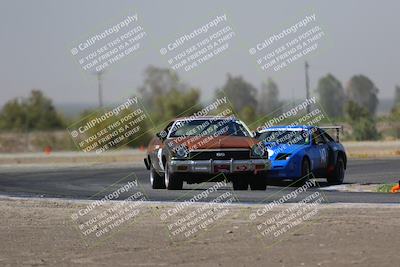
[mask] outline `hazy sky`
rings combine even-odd
[[[143,71],[150,64],[162,67],[168,67],[167,59],[158,50],[184,33],[189,32],[209,21],[215,16],[226,14],[228,19],[227,24],[231,26],[235,34],[228,50],[190,72],[177,71],[181,78],[189,84],[201,88],[205,96],[224,83],[227,73],[241,75],[257,87],[270,76],[278,83],[283,98],[304,97],[304,58],[309,61],[310,66],[311,88],[315,88],[318,78],[330,71],[344,83],[354,74],[364,74],[373,80],[380,90],[379,97],[384,98],[392,97],[395,84],[400,84],[400,26],[399,19],[400,1],[231,1],[147,1],[108,1],[104,0],[78,1],[60,1],[49,0],[33,1],[3,0],[0,11],[1,60],[0,69],[1,105],[11,98],[27,95],[32,88],[40,88],[57,103],[72,102],[79,103],[83,102],[97,103],[97,83],[95,77],[84,72],[71,54],[70,49],[77,43],[120,20],[127,14],[138,14],[140,22],[147,34],[138,53],[130,56],[111,66],[104,77],[104,97],[107,102],[115,102],[134,92],[143,80]],[[247,50],[259,42],[314,12],[316,16],[316,23],[321,26],[326,35],[320,47],[314,52],[278,72],[261,70]]]

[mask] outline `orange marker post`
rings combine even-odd
[[[44,152],[46,155],[50,155],[52,151],[52,147],[51,146],[47,146],[44,148]]]
[[[399,180],[399,184],[392,187],[391,190],[392,193],[396,193],[400,191],[400,182]]]

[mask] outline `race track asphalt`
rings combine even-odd
[[[77,199],[100,199],[137,178],[139,186],[119,195],[118,199],[122,200],[127,198],[135,191],[140,191],[145,195],[147,200],[156,201],[182,201],[192,199],[214,184],[208,183],[189,185],[184,184],[184,189],[176,191],[151,189],[148,176],[148,171],[143,167],[126,165],[117,167],[108,167],[99,165],[94,167],[65,167],[53,169],[40,169],[0,170],[0,195],[28,197],[43,197]],[[361,184],[376,183],[391,183],[400,181],[400,159],[383,159],[369,160],[350,160],[348,166],[344,183],[357,183]],[[316,192],[322,195],[325,203],[400,203],[400,194],[371,193],[361,192],[343,192],[324,190],[318,188],[328,186],[323,179],[318,179],[318,186],[309,189],[305,192],[301,193],[295,198],[289,199],[285,202],[296,202]],[[211,201],[224,192],[231,191],[239,203],[263,203],[281,199],[296,190],[296,186],[288,186],[290,182],[283,182],[267,187],[267,191],[233,191],[230,184],[220,188],[217,192],[212,192],[203,197],[197,197],[198,201]]]

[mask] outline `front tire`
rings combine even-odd
[[[344,166],[344,161],[342,157],[339,157],[337,160],[334,171],[332,174],[328,175],[327,180],[329,184],[334,185],[338,185],[343,183],[345,171]]]
[[[150,169],[150,183],[152,187],[152,189],[164,189],[166,188],[164,180],[164,177],[156,172],[156,171],[151,164]]]
[[[306,158],[304,158],[302,162],[301,176],[299,180],[298,180],[296,184],[299,186],[301,186],[307,183],[312,177],[311,172],[311,168],[309,160]]]
[[[182,190],[183,186],[183,181],[176,173],[172,173],[170,170],[170,167],[168,163],[167,163],[165,167],[165,172],[164,179],[166,187],[169,190]]]

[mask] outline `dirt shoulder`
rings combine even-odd
[[[372,141],[350,142],[342,142],[345,148],[349,158],[391,158],[400,156],[400,140],[395,140],[393,141]]]
[[[398,236],[398,229],[400,221],[400,206],[360,205],[356,206],[338,205],[323,205],[319,207],[318,215],[280,238],[273,238],[272,242],[262,237],[255,224],[249,221],[249,215],[259,210],[261,206],[230,206],[227,214],[215,223],[190,237],[177,240],[171,238],[167,223],[162,221],[159,216],[177,205],[145,204],[140,208],[140,214],[131,222],[115,232],[112,236],[98,242],[88,242],[76,226],[76,222],[71,219],[71,215],[82,209],[86,208],[88,203],[81,203],[50,200],[28,200],[1,198],[0,203],[1,225],[0,238],[1,242],[0,259],[0,266],[153,266],[262,266],[348,266],[358,264],[362,266],[392,266],[399,262],[398,250],[400,243]],[[100,207],[99,211],[115,206],[117,202]],[[186,214],[199,207],[198,205],[185,209]],[[272,211],[269,216],[275,216],[280,209]]]
[[[98,154],[93,152],[83,153],[85,152],[53,152],[49,154],[41,153],[12,153],[0,154],[0,165],[4,166],[21,165],[71,165],[103,164],[114,163],[141,163],[144,167],[143,160],[146,156],[145,151],[137,149],[129,149],[124,150],[119,150],[106,152]]]

